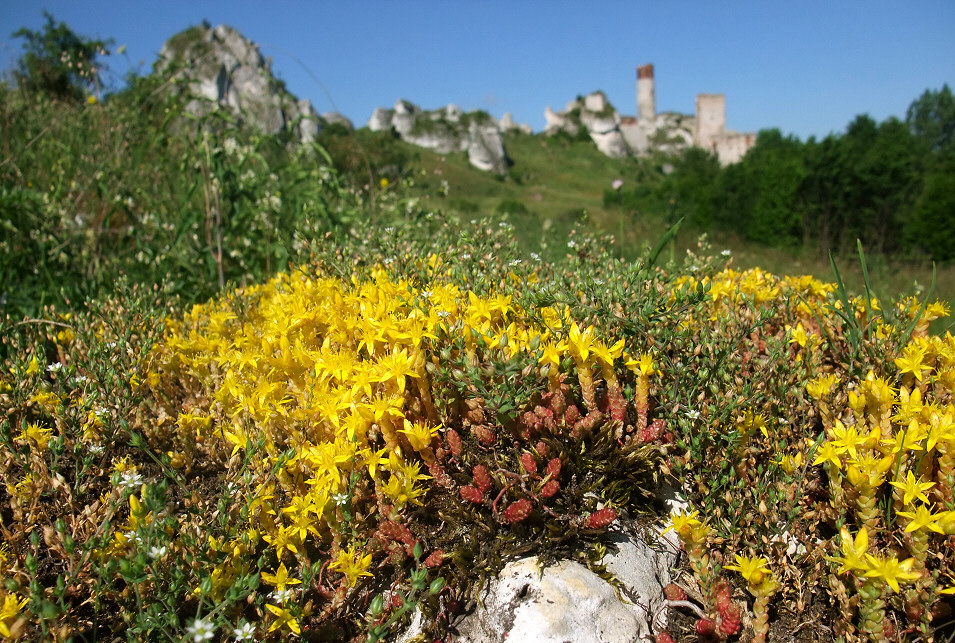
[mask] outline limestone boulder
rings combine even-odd
[[[471,643],[631,643],[653,639],[654,634],[666,625],[665,597],[662,589],[671,581],[670,570],[677,565],[679,544],[672,533],[661,536],[655,530],[648,534],[641,534],[632,523],[624,522],[604,537],[607,553],[602,562],[619,582],[615,587],[575,560],[563,560],[544,566],[537,556],[511,561],[483,590],[474,610],[454,623],[456,641]],[[410,627],[398,640],[404,642],[411,641],[422,632],[420,613],[415,616]]]
[[[308,100],[298,101],[274,76],[269,63],[261,54],[257,46],[231,27],[220,25],[214,28],[203,26],[190,28],[170,38],[162,47],[154,72],[171,75],[172,85],[183,90],[187,113],[201,117],[217,109],[226,110],[238,124],[251,126],[267,134],[290,133],[300,142],[312,142],[321,130],[322,120]]]
[[[501,128],[495,119],[482,112],[465,113],[460,107],[452,104],[436,110],[425,110],[407,100],[399,99],[391,110],[377,107],[368,122],[368,127],[374,131],[393,129],[401,139],[411,144],[430,149],[442,154],[465,152],[472,166],[482,170],[505,173],[509,165]]]

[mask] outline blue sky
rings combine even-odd
[[[955,4],[952,0],[726,1],[592,2],[497,0],[337,1],[152,0],[0,0],[0,65],[8,69],[22,48],[9,34],[21,27],[42,28],[44,8],[83,36],[109,38],[127,46],[127,57],[111,56],[108,64],[121,75],[142,60],[144,72],[149,70],[166,38],[203,20],[231,25],[258,44],[294,95],[311,99],[319,112],[338,110],[361,127],[377,106],[391,106],[401,97],[428,109],[455,103],[466,110],[483,109],[498,117],[510,110],[516,120],[541,130],[547,105],[558,110],[578,95],[602,89],[621,114],[635,114],[635,66],[654,63],[657,110],[694,113],[696,93],[725,93],[728,127],[742,132],[774,127],[803,139],[841,132],[857,114],[867,113],[879,121],[894,115],[902,118],[908,105],[925,90],[955,85]]]

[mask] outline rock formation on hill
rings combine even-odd
[[[325,121],[352,123],[336,113],[320,117],[308,100],[299,100],[285,89],[284,84],[273,76],[270,64],[261,54],[257,46],[231,27],[220,25],[214,28],[206,26],[193,27],[177,34],[165,42],[155,67],[156,73],[171,73],[178,86],[186,88],[186,112],[198,116],[204,116],[217,109],[224,109],[241,125],[249,125],[267,134],[290,133],[293,139],[300,142],[311,142],[319,134]]]
[[[479,169],[503,174],[507,170],[509,163],[504,145],[503,132],[507,129],[523,129],[514,124],[511,117],[504,126],[482,110],[465,113],[454,104],[438,110],[424,110],[409,101],[399,99],[392,109],[376,108],[366,125],[373,131],[393,129],[403,141],[442,153],[466,152],[470,163]]]
[[[652,119],[637,119],[620,115],[607,99],[603,92],[597,91],[568,103],[564,111],[555,112],[548,106],[545,111],[545,134],[552,135],[561,131],[575,137],[583,130],[602,153],[614,158],[641,155],[650,151],[677,152],[693,145],[694,118],[671,113],[655,114]]]

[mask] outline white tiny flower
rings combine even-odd
[[[149,549],[148,554],[151,558],[156,559],[162,558],[167,552],[167,546],[153,546]]]
[[[46,370],[51,373],[55,373],[61,370],[63,366],[61,362],[55,362],[55,363],[48,365]]]
[[[535,252],[531,252],[530,254],[531,258],[538,262],[542,260],[541,259],[540,256],[536,253]]]
[[[75,377],[74,377],[72,381],[73,385],[79,385],[84,383],[88,381],[88,380],[87,376],[83,375],[79,375]]]
[[[596,285],[600,286],[604,285],[605,282],[601,279],[597,278],[599,279],[595,279],[594,282]]]
[[[212,639],[215,631],[215,627],[210,621],[202,619],[195,619],[192,625],[187,628],[187,632],[192,638],[195,643],[200,643]]]
[[[332,495],[332,499],[335,501],[336,505],[343,505],[348,501],[349,495],[347,492],[343,492]]]
[[[471,254],[469,253],[463,253],[461,258],[466,260],[471,258]]]
[[[145,480],[138,472],[132,471],[125,471],[121,473],[120,482],[120,486],[127,488],[133,488],[141,486]]]
[[[728,249],[725,249],[721,251],[721,255],[727,257],[731,256],[732,252]]]
[[[700,416],[700,412],[696,410],[692,409],[687,411],[685,415],[691,420],[695,420],[699,418]]]
[[[104,450],[103,446],[97,443],[90,443],[88,447],[89,452],[94,455],[98,455],[102,454]]]
[[[521,264],[522,262],[522,260],[518,258],[511,261],[510,264],[512,266],[516,266]]]
[[[234,629],[235,641],[241,641],[252,640],[255,632],[255,627],[252,623],[244,622]]]
[[[286,588],[280,590],[278,589],[272,592],[271,596],[277,603],[282,604],[289,600],[293,595],[293,590],[290,588]]]
[[[448,317],[450,316],[450,312],[445,310],[441,310],[437,312],[437,315],[443,319]]]
[[[433,295],[432,291],[426,290],[420,293],[423,298],[429,298]]]
[[[567,247],[572,249],[577,247],[577,243],[573,240],[569,240],[567,244]]]

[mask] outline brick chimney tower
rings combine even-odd
[[[638,121],[647,121],[655,119],[655,96],[653,70],[653,64],[648,64],[637,67],[637,95]]]

